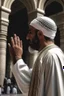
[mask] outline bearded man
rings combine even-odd
[[[26,96],[63,96],[64,94],[63,95],[64,87],[64,75],[63,71],[64,61],[64,55],[62,51],[58,46],[54,44],[54,39],[56,35],[57,28],[56,24],[51,18],[44,16],[40,17],[38,17],[31,21],[28,34],[27,35],[26,39],[29,40],[29,44],[33,49],[38,50],[38,55],[34,65],[32,69],[28,67],[25,63],[22,58],[23,50],[23,46],[22,42],[19,37],[15,34],[14,33],[14,37],[11,37],[11,44],[9,44],[10,53],[13,61],[13,71],[12,71],[13,73],[19,88],[22,92],[24,94],[26,94]]]

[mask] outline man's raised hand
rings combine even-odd
[[[19,59],[23,58],[22,57],[23,51],[23,47],[22,42],[19,37],[19,35],[18,37],[15,33],[13,37],[11,37],[11,45],[9,42],[8,44],[11,57],[14,63]]]

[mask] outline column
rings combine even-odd
[[[7,30],[9,21],[8,18],[10,11],[10,10],[2,6],[0,8],[0,85],[3,86],[3,83],[5,75],[6,63],[6,49],[7,35]]]
[[[64,23],[63,23],[59,25],[60,35],[60,46],[64,53]]]
[[[64,52],[64,11],[62,12],[61,12],[57,14],[50,16],[53,20],[55,20],[56,23],[58,28],[59,28],[60,34],[60,47]]]

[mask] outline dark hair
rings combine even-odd
[[[45,40],[48,41],[53,41],[54,43],[54,40],[48,37],[44,36]]]
[[[54,40],[46,36],[44,36],[44,37],[46,41],[50,41],[54,42]],[[37,32],[40,31],[36,29],[35,31],[37,36]]]

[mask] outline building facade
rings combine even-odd
[[[45,15],[51,17],[56,23],[58,27],[58,33],[56,38],[55,41],[58,46],[60,46],[60,47],[64,52],[64,1],[62,0],[0,0],[0,85],[4,86],[3,85],[3,81],[5,76],[5,72],[6,73],[9,75],[8,73],[10,69],[10,58],[8,58],[9,54],[7,44],[9,41],[10,36],[12,36],[15,32],[19,35],[21,33],[21,37],[23,35],[23,38],[25,38],[26,34],[26,31],[27,30],[28,33],[28,26],[26,22],[30,22],[33,19],[38,16]],[[21,27],[22,23],[24,23],[23,27],[24,26],[26,27],[21,30]],[[26,44],[25,39],[24,39],[23,39],[25,44]],[[22,31],[25,31],[23,32],[25,33],[20,32]],[[27,20],[27,16],[28,14],[28,18]],[[26,20],[24,21],[22,22],[22,20]],[[18,33],[19,30],[20,33]],[[27,49],[26,47],[25,51]],[[26,30],[25,30],[24,29],[26,28]],[[24,13],[24,17],[23,15]]]

